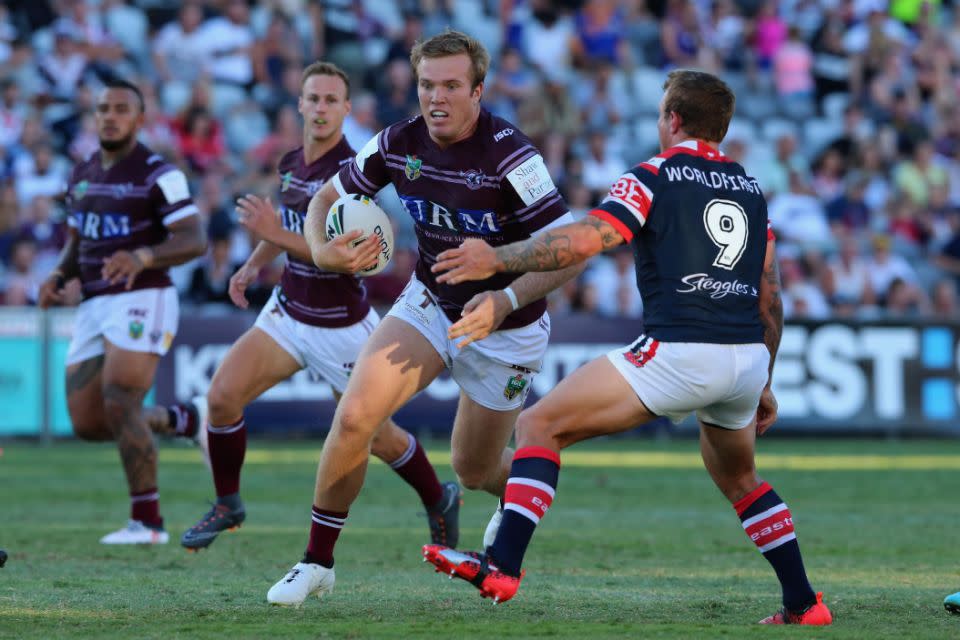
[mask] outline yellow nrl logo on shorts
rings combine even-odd
[[[504,397],[508,400],[512,400],[520,394],[526,388],[527,380],[523,378],[523,374],[518,374],[509,378],[504,390]]]

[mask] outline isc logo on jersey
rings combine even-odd
[[[328,211],[326,222],[326,232],[327,240],[331,240],[347,232],[357,229],[363,231],[363,235],[353,243],[353,247],[374,234],[378,239],[381,247],[377,264],[371,268],[360,271],[357,275],[362,276],[374,275],[384,270],[392,257],[394,245],[393,231],[387,214],[369,197],[357,194],[347,194],[334,202]]]

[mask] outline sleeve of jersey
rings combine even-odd
[[[599,206],[589,212],[589,214],[600,218],[611,224],[629,244],[645,224],[653,203],[657,177],[647,169],[638,166],[620,177]]]
[[[67,212],[66,224],[71,228],[79,229],[81,224],[79,212],[76,211],[76,205],[74,199],[75,186],[77,181],[77,167],[75,166],[71,171],[70,179],[68,180],[66,192],[64,200]]]
[[[389,127],[369,140],[357,154],[354,161],[344,166],[332,180],[339,196],[343,196],[350,193],[366,195],[372,197],[388,184],[390,180],[386,162],[386,150],[384,142],[387,138]]]
[[[198,209],[190,195],[187,177],[181,170],[171,167],[168,171],[162,173],[157,177],[153,187],[155,200],[157,204],[157,211],[166,227],[178,221],[199,213]]]
[[[532,235],[567,214],[569,210],[553,181],[542,156],[533,145],[526,145],[505,159],[500,171],[501,189],[508,189],[507,200],[511,203],[516,222],[520,224],[527,234]]]

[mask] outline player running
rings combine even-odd
[[[543,295],[583,270],[578,265],[555,274],[499,275],[478,284],[451,286],[437,283],[430,270],[439,252],[459,245],[465,237],[481,236],[498,245],[524,239],[537,231],[572,220],[535,146],[513,125],[480,108],[489,55],[477,40],[450,30],[414,46],[410,58],[417,77],[421,115],[391,125],[377,135],[312,199],[304,231],[315,263],[328,271],[355,271],[354,253],[324,238],[325,213],[340,194],[357,193],[372,196],[392,182],[415,225],[419,243],[419,259],[413,279],[362,350],[338,409],[319,464],[309,541],[303,560],[267,592],[270,603],[299,606],[310,594],[328,592],[334,584],[333,548],[364,479],[368,449],[380,424],[448,367],[461,390],[451,441],[453,467],[464,487],[502,496],[512,453],[507,447],[515,421],[543,357],[550,332]],[[447,336],[448,328],[462,316],[470,329],[457,344]]]
[[[699,421],[702,458],[717,486],[734,507],[746,533],[775,570],[782,587],[783,608],[761,623],[825,625],[833,621],[829,610],[808,583],[790,511],[771,486],[757,475],[754,459],[755,438],[767,430],[777,418],[777,404],[770,386],[783,323],[774,235],[769,230],[766,203],[757,182],[718,150],[734,110],[734,95],[723,81],[706,73],[682,70],[668,74],[658,122],[661,153],[624,174],[613,186],[605,200],[582,221],[542,233],[526,241],[494,248],[479,239],[469,239],[459,248],[440,254],[433,269],[447,285],[488,278],[500,272],[548,271],[565,268],[622,243],[630,243],[636,259],[637,278],[644,302],[644,332],[632,346],[616,349],[578,369],[518,418],[516,450],[507,486],[503,519],[495,540],[482,552],[460,552],[438,545],[425,545],[423,555],[441,571],[471,582],[486,596],[502,602],[513,597],[522,579],[521,561],[536,527],[554,499],[560,467],[560,450],[584,439],[621,432],[664,415],[678,422],[694,410]],[[451,339],[468,330],[454,325]]]
[[[75,435],[88,441],[116,440],[132,500],[129,525],[101,538],[103,544],[155,544],[169,541],[160,515],[157,482],[157,451],[151,432],[192,437],[197,429],[197,416],[180,406],[143,408],[142,401],[153,382],[159,358],[167,352],[178,328],[178,295],[168,276],[167,268],[190,260],[204,253],[207,244],[196,205],[192,203],[185,174],[136,140],[144,119],[144,103],[140,89],[126,81],[110,81],[98,98],[95,114],[100,150],[74,168],[68,187],[69,235],[58,264],[39,289],[39,305],[44,308],[63,303],[63,284],[79,277],[84,295],[74,320],[73,334],[66,358],[66,388],[68,409]]]
[[[307,67],[302,75],[298,109],[304,119],[303,146],[287,153],[279,162],[281,208],[279,218],[270,201],[249,195],[239,200],[240,222],[263,238],[244,265],[230,278],[230,298],[241,308],[248,307],[244,289],[257,278],[260,269],[285,251],[288,257],[279,285],[251,328],[233,345],[214,375],[207,396],[196,401],[207,427],[209,453],[217,497],[211,510],[181,536],[181,545],[192,551],[209,546],[222,531],[238,527],[247,515],[239,493],[240,475],[246,449],[245,406],[269,389],[305,367],[331,385],[337,400],[344,391],[358,353],[380,320],[369,304],[360,281],[355,276],[322,271],[314,266],[302,230],[308,202],[321,186],[352,160],[355,154],[341,133],[343,122],[350,109],[350,90],[348,76],[332,63],[316,62]],[[416,490],[426,509],[432,540],[445,545],[458,539],[459,487],[455,482],[440,483],[420,443],[386,416],[372,443],[370,452],[385,462]],[[375,263],[379,247],[372,239],[354,250],[356,269]],[[336,246],[345,250],[362,232],[355,231],[337,238]]]

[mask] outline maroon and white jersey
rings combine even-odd
[[[365,292],[358,278],[352,275],[328,272],[319,269],[311,262],[305,262],[288,254],[280,285],[279,300],[290,316],[298,321],[312,326],[341,327],[352,325],[363,320],[371,310]],[[336,146],[309,165],[305,165],[302,147],[283,155],[278,167],[281,181],[280,196],[280,208],[283,227],[287,230],[302,235],[304,221],[311,198],[326,182],[353,159],[355,153],[343,137]]]
[[[168,236],[167,225],[199,213],[190,196],[187,178],[182,171],[139,142],[129,154],[106,169],[102,167],[100,151],[93,153],[89,159],[75,166],[69,183],[67,196],[68,222],[79,234],[79,265],[83,296],[85,300],[98,295],[126,292],[126,282],[121,282],[112,286],[100,276],[105,259],[120,250],[129,251],[162,243]],[[171,286],[167,268],[150,268],[140,272],[132,286],[133,290]]]
[[[552,181],[542,157],[531,141],[512,124],[481,109],[477,128],[471,137],[442,149],[430,138],[422,115],[397,123],[382,131],[363,147],[353,163],[341,170],[333,182],[340,193],[357,193],[372,196],[389,183],[393,183],[406,210],[414,220],[420,248],[416,276],[434,295],[447,316],[453,321],[459,319],[463,306],[477,293],[505,288],[521,274],[496,274],[487,280],[454,285],[437,283],[431,268],[442,251],[457,247],[468,237],[478,237],[495,246],[524,240],[569,211]],[[524,326],[537,320],[545,312],[546,304],[542,298],[510,314],[499,328],[506,329]]]

